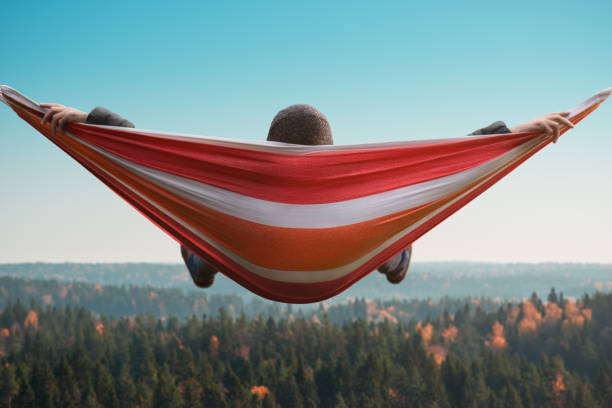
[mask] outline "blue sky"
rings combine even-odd
[[[500,119],[512,125],[546,113],[570,108],[600,89],[612,86],[612,2],[571,2],[339,2],[146,2],[81,2],[4,3],[0,31],[0,80],[39,102],[57,102],[88,111],[99,104],[120,113],[141,128],[258,140],[264,139],[271,120],[277,111],[293,103],[310,103],[326,113],[338,144],[459,136]],[[576,128],[414,244],[416,260],[612,262],[612,216],[609,211],[612,206],[612,104],[610,100]],[[11,112],[0,105],[0,257],[0,262],[43,261],[179,261],[178,245]]]

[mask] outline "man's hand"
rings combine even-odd
[[[573,129],[574,125],[566,118],[569,114],[569,112],[558,112],[538,117],[522,124],[517,125],[511,129],[511,133],[530,132],[544,132],[548,137],[552,137],[554,144],[558,140],[562,126],[566,126]]]
[[[58,124],[60,132],[64,133],[65,126],[73,122],[79,122],[83,123],[87,120],[88,114],[73,108],[57,104],[41,103],[40,106],[48,109],[41,121],[42,126],[47,122],[50,122],[51,126],[51,136],[55,135],[56,127]]]

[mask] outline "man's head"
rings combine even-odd
[[[325,116],[315,108],[309,105],[303,104],[295,104],[277,113],[272,122],[270,127],[267,140],[288,143],[306,145],[329,145],[333,144],[331,128]]]

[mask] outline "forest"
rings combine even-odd
[[[205,298],[208,307],[179,317],[171,313],[154,315],[137,308],[125,314],[93,312],[80,303],[87,293],[110,306],[120,297],[140,294],[152,301],[171,296],[158,289],[157,299],[150,288],[123,288],[95,285],[67,288],[53,281],[33,282],[12,278],[2,278],[2,312],[0,316],[0,406],[20,407],[380,407],[608,407],[612,402],[612,294],[600,292],[571,300],[553,289],[542,299],[536,294],[517,302],[495,302],[482,298],[410,301],[375,301],[361,298],[330,307],[322,304],[309,311],[295,310],[284,304],[267,310],[267,317],[246,314],[249,306],[238,308],[231,298],[214,313],[209,310],[212,298]],[[12,297],[16,290],[32,295],[27,302]]]
[[[445,311],[453,313],[463,307],[466,301],[478,303],[480,307],[487,311],[495,310],[500,305],[500,301],[494,301],[486,297],[461,299],[446,297],[436,299],[403,299],[371,300],[364,298],[349,299],[340,303],[328,303],[324,302],[312,305],[293,305],[267,301],[258,297],[245,297],[235,294],[217,294],[212,291],[193,290],[187,291],[177,288],[158,288],[150,286],[125,286],[105,285],[77,282],[61,282],[54,280],[28,280],[4,276],[0,278],[0,307],[20,300],[24,304],[36,303],[47,306],[62,307],[69,305],[75,307],[82,307],[94,313],[117,317],[145,314],[160,318],[172,317],[185,318],[195,315],[218,316],[220,308],[224,308],[234,319],[244,312],[248,319],[260,317],[279,319],[288,318],[292,315],[308,319],[319,318],[326,312],[333,322],[340,324],[347,320],[359,318],[376,321],[380,321],[386,318],[394,322],[398,321],[421,320],[442,315]]]

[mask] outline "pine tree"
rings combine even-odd
[[[98,401],[106,408],[119,408],[119,402],[114,385],[113,379],[107,367],[106,360],[103,360],[96,363],[94,368],[95,374],[95,389]]]
[[[190,378],[185,380],[183,384],[184,391],[183,395],[184,401],[186,407],[195,408],[201,408],[202,391],[202,387],[194,378]]]
[[[247,395],[245,390],[239,378],[234,372],[228,363],[226,373],[223,380],[223,384],[227,390],[226,399],[230,404],[230,406],[234,406],[231,404],[238,404],[238,406],[246,404],[247,399]]]
[[[56,406],[59,398],[59,392],[54,375],[47,361],[42,360],[35,363],[32,375],[32,382],[31,380],[32,387],[35,393],[35,400],[38,407],[45,408],[52,408]]]
[[[348,408],[348,406],[345,402],[343,397],[341,393],[337,393],[336,395],[336,399],[335,403],[334,408]]]
[[[129,369],[127,365],[123,365],[120,372],[119,376],[116,382],[115,388],[117,391],[117,397],[120,403],[120,407],[125,408],[132,407],[137,405],[137,389],[129,372]]]
[[[302,408],[303,406],[302,397],[293,375],[289,375],[281,383],[278,392],[276,393],[277,397],[276,399],[280,406],[285,407]]]
[[[304,381],[301,387],[303,399],[303,404],[305,408],[315,408],[319,406],[320,400],[317,390],[317,387],[312,377],[308,375],[304,380]]]
[[[262,399],[262,408],[275,408],[279,407],[279,405],[275,403],[274,399],[271,394],[266,394],[264,397],[263,401]]]
[[[219,390],[219,384],[211,382],[203,383],[203,391],[202,402],[205,407],[218,407],[222,408],[228,406],[222,394]]]
[[[521,399],[517,391],[512,385],[509,385],[503,389],[501,393],[501,398],[503,402],[505,408],[522,408],[523,406]]]
[[[488,396],[488,390],[483,376],[479,376],[477,377],[473,377],[473,387],[472,391],[468,396],[468,406],[475,407],[484,406]]]
[[[322,367],[318,370],[316,372],[315,376],[318,395],[320,399],[321,406],[326,407],[333,407],[335,401],[336,393],[340,391],[337,385],[337,380],[334,374],[333,369],[334,361],[330,360],[323,363]]]
[[[141,381],[136,384],[137,394],[136,401],[137,399],[137,405],[144,408],[145,407],[149,408],[153,406],[154,397],[154,393],[147,381]]]
[[[9,408],[12,406],[12,401],[14,397],[18,395],[20,388],[19,384],[16,377],[15,368],[13,365],[11,365],[2,368],[0,379],[0,399],[5,402]]]
[[[64,357],[57,370],[57,380],[60,393],[58,406],[68,408],[76,408],[80,406],[81,394],[72,369],[68,361],[67,357]]]
[[[159,379],[155,394],[154,406],[157,408],[176,408],[182,405],[182,399],[177,389],[173,379],[170,375],[166,365],[160,372]]]
[[[30,378],[28,374],[27,368],[24,363],[19,363],[16,369],[16,374],[20,389],[18,394],[13,401],[15,406],[20,407],[29,407],[34,406],[35,402],[35,394],[30,382]]]
[[[415,407],[422,406],[425,402],[425,391],[426,385],[421,376],[416,365],[413,364],[408,367],[406,384],[404,390],[406,400],[414,404]]]
[[[591,391],[591,387],[587,380],[585,384],[578,384],[578,390],[575,401],[572,405],[578,408],[598,408],[601,406],[595,399]]]
[[[89,379],[86,384],[85,389],[83,395],[83,399],[82,406],[85,408],[100,408],[104,407],[99,403],[92,383]]]
[[[554,287],[552,287],[550,292],[547,298],[548,302],[557,303],[559,301]]]

